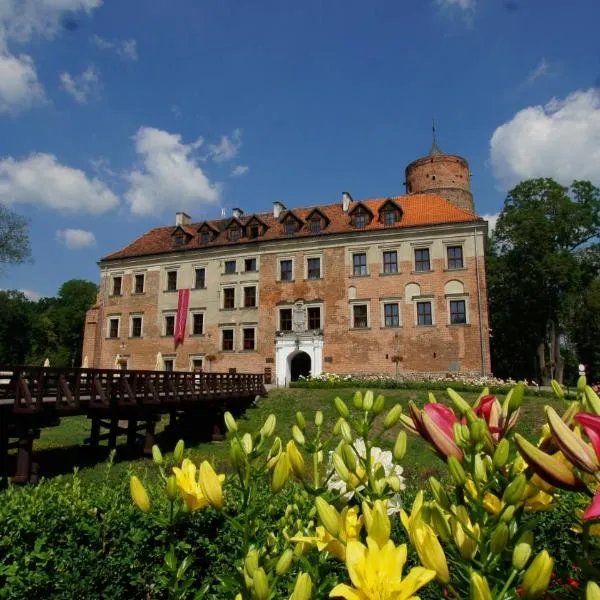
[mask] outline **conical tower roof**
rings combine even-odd
[[[428,156],[434,156],[443,155],[445,154],[441,149],[435,140],[432,145],[429,153]]]

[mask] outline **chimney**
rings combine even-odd
[[[343,212],[346,213],[348,212],[350,204],[353,200],[352,197],[349,192],[343,192],[342,195],[342,200]]]
[[[234,218],[239,219],[240,219],[243,214],[244,214],[242,209],[238,208],[233,208],[232,213]]]
[[[189,225],[191,222],[191,218],[187,213],[183,212],[177,212],[176,215],[176,226],[182,226]]]
[[[284,210],[286,210],[285,206],[282,202],[276,201],[274,202],[273,203],[273,215],[275,218],[279,218],[279,217]]]

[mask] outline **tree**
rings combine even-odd
[[[31,347],[33,336],[33,324],[36,318],[35,303],[28,300],[21,291],[13,290],[9,291],[0,291],[0,364],[25,364]]]
[[[515,377],[540,376],[545,384],[552,378],[562,381],[564,364],[560,346],[568,333],[577,299],[587,287],[597,272],[598,238],[600,231],[600,191],[589,182],[575,181],[568,189],[551,179],[535,179],[520,183],[509,192],[494,232],[488,265],[490,308],[493,342],[492,351],[496,372]]]
[[[16,213],[7,207],[0,204],[0,264],[17,264],[25,262],[31,256],[31,251],[28,232],[28,219]]]

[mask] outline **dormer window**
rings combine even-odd
[[[259,227],[256,225],[252,225],[249,230],[249,237],[251,238],[255,238],[259,237],[260,233]]]
[[[231,227],[228,231],[228,236],[230,241],[238,241],[241,237],[242,232],[240,227]]]
[[[399,212],[396,208],[388,207],[382,213],[382,221],[384,225],[393,225],[399,221]]]
[[[185,236],[181,234],[177,234],[179,235],[174,236],[174,243],[176,247],[180,247],[184,245],[186,240],[185,241]]]
[[[321,219],[317,217],[314,217],[310,222],[310,229],[312,233],[318,233],[320,232],[322,228],[321,223]]]
[[[369,224],[371,216],[369,212],[363,207],[360,206],[353,211],[351,218],[352,225],[357,228],[364,228]]]
[[[210,235],[207,231],[204,231],[200,232],[200,244],[203,245],[207,245],[210,241]]]
[[[289,235],[289,234],[293,234],[297,231],[297,227],[298,225],[295,219],[291,218],[288,218],[284,223],[284,232]]]

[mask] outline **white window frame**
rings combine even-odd
[[[396,275],[400,273],[400,252],[397,247],[389,248],[390,247],[385,247],[381,249],[381,274],[386,276],[389,275]],[[396,252],[396,271],[388,272],[385,271],[385,254],[391,252]]]
[[[189,330],[189,335],[197,337],[200,336],[205,335],[206,325],[206,313],[204,309],[190,309]],[[194,332],[194,323],[195,315],[202,315],[203,319],[202,332],[199,334]]]
[[[132,274],[132,295],[140,295],[145,294],[146,290],[146,271],[141,272],[139,271]],[[143,279],[142,292],[136,292],[136,280],[140,275]]]
[[[236,330],[235,326],[224,326],[220,327],[219,338],[219,352],[231,353],[236,351]],[[225,350],[223,347],[224,336],[223,331],[233,331],[232,346],[232,350]]]
[[[293,305],[285,305],[283,306],[277,306],[277,331],[283,331],[288,333],[293,331]],[[284,330],[281,327],[281,310],[291,310],[291,328]]]
[[[193,365],[194,360],[199,360],[203,363],[201,368],[203,372],[204,370],[206,360],[205,358],[205,354],[201,353],[199,354],[190,354],[189,357],[189,371],[192,372],[194,371],[194,363]]]
[[[419,244],[417,245],[413,245],[411,249],[412,251],[412,263],[413,273],[418,274],[425,273],[429,273],[433,272],[433,244]],[[429,256],[429,270],[417,271],[416,268],[416,251],[420,250],[428,250]]]
[[[321,254],[312,254],[310,255],[306,255],[304,263],[305,269],[305,279],[309,281],[316,281],[324,279],[323,264],[323,258]],[[319,259],[319,278],[309,278],[309,271],[308,262],[312,259]]]
[[[253,282],[252,284],[246,284],[242,285],[242,289],[241,302],[242,304],[240,308],[247,309],[257,309],[259,306],[259,288],[258,284]],[[245,301],[245,290],[248,288],[255,288],[255,306],[246,306]]]
[[[244,270],[243,268],[243,273],[258,273],[259,271],[259,257],[257,256],[253,255],[251,256],[247,256],[242,258],[243,262]],[[246,268],[246,260],[251,260],[253,258],[256,264],[256,269],[253,271],[247,271]]]
[[[134,339],[142,339],[144,332],[144,313],[133,313],[129,315],[129,338]],[[133,318],[141,318],[140,336],[133,336]]]
[[[465,243],[465,240],[461,239],[462,240],[446,241],[443,242],[444,249],[444,253],[445,269],[448,271],[458,271],[466,269]],[[456,268],[457,267],[449,268],[448,248],[451,247],[459,247],[459,245],[462,249],[462,260],[463,264],[462,267]]]
[[[115,273],[111,275],[111,287],[110,296],[117,297],[123,297],[124,279],[124,273]],[[115,281],[116,277],[120,279],[120,289],[119,294],[115,294]]]
[[[165,354],[167,355],[163,355],[163,362],[165,366],[165,371],[167,370],[166,367],[166,362],[172,362],[172,372],[175,372],[176,368],[176,354]]]
[[[414,310],[414,323],[416,327],[429,327],[436,326],[437,322],[437,319],[435,303],[435,298],[432,296],[413,296]],[[431,306],[431,315],[432,321],[431,325],[426,324],[420,325],[418,322],[418,302],[429,302]]]
[[[207,266],[205,265],[194,265],[193,268],[193,281],[194,285],[192,289],[193,290],[197,290],[206,289],[207,287]],[[202,287],[196,287],[196,281],[197,277],[196,274],[198,270],[204,270],[204,286]]]
[[[239,305],[239,295],[237,291],[237,285],[223,285],[221,288],[221,297],[220,308],[223,310],[235,310]],[[234,289],[234,303],[233,307],[229,308],[224,306],[225,302],[225,289]]]
[[[163,291],[165,292],[172,293],[180,289],[180,270],[178,265],[173,267],[164,267],[164,284]],[[177,273],[176,280],[176,286],[174,290],[168,290],[168,281],[169,280],[168,273],[173,271]]]
[[[228,259],[224,259],[223,262],[223,267],[222,274],[225,275],[234,275],[238,274],[238,259],[234,258],[230,258]],[[226,268],[227,263],[234,263],[234,271],[228,272]]]
[[[295,260],[293,256],[281,256],[283,257],[278,257],[277,262],[277,282],[294,282],[296,274],[295,265]],[[284,261],[291,261],[292,266],[292,270],[291,279],[281,279],[281,263]]]
[[[309,324],[308,309],[311,308],[319,308],[320,312],[320,327],[318,330],[324,330],[324,303],[309,303],[305,305],[307,330],[310,331],[315,331],[309,328]]]
[[[459,294],[453,295],[446,295],[447,321],[448,326],[463,326],[471,324],[470,315],[470,306],[469,299],[468,295],[464,294]],[[465,301],[465,316],[466,320],[465,323],[451,323],[451,319],[450,304],[451,301]]]
[[[356,249],[351,251],[350,257],[351,257],[350,263],[351,271],[351,277],[366,277],[370,275],[369,268],[369,253],[367,249]],[[354,259],[355,255],[365,254],[365,265],[366,273],[362,274],[355,274],[355,270]]]
[[[402,298],[398,297],[392,297],[388,298],[381,298],[380,301],[381,325],[381,328],[388,329],[396,329],[402,326]],[[398,325],[390,326],[386,326],[385,321],[385,304],[396,304],[398,307]]]
[[[168,310],[162,312],[161,333],[162,337],[173,337],[175,334],[177,326],[177,310]],[[166,319],[169,315],[174,317],[174,327],[172,335],[166,333]]]
[[[106,335],[106,339],[120,339],[121,331],[121,315],[108,315],[107,318]],[[113,320],[117,320],[118,324],[117,329],[117,337],[110,337],[111,321]]]
[[[240,324],[240,335],[241,351],[246,352],[256,352],[258,348],[258,335],[257,337],[258,330],[257,325],[253,324]],[[254,349],[244,349],[244,329],[250,329],[254,331]]]
[[[350,325],[349,329],[356,330],[367,330],[371,328],[371,313],[370,300],[366,299],[360,299],[350,301],[349,305],[350,317]],[[366,327],[355,327],[354,312],[354,307],[359,305],[366,305],[367,309],[367,323]]]

